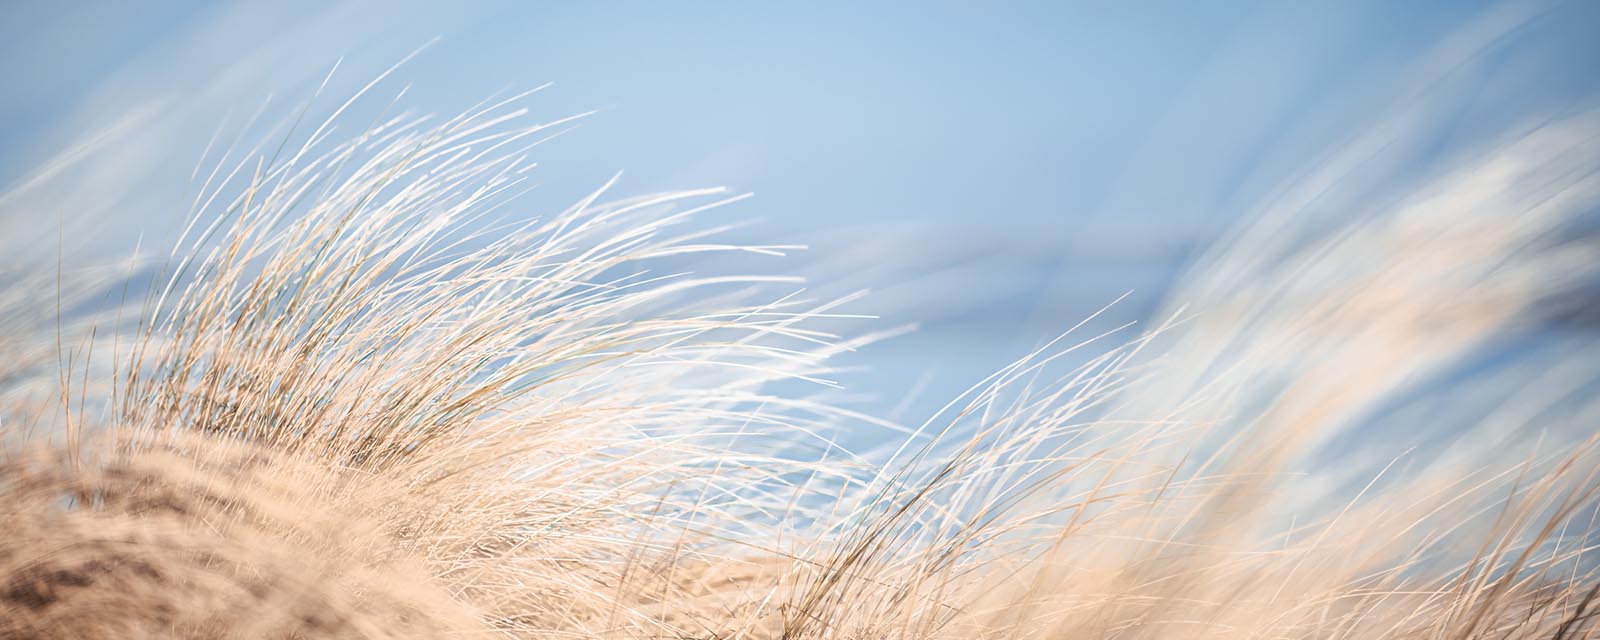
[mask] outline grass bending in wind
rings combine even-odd
[[[1336,231],[1296,235],[1297,192],[1289,192],[1187,277],[1163,326],[1144,334],[1067,335],[988,378],[881,455],[848,453],[834,443],[839,429],[895,426],[788,391],[785,381],[831,386],[830,357],[868,341],[827,331],[842,301],[802,299],[792,278],[674,272],[686,255],[722,252],[780,254],[790,247],[726,245],[696,215],[740,198],[712,189],[613,199],[611,183],[554,217],[498,218],[524,188],[528,150],[552,129],[524,123],[513,99],[443,121],[398,116],[334,143],[332,117],[303,142],[216,163],[192,223],[151,290],[88,340],[116,363],[101,373],[69,347],[53,415],[21,388],[56,379],[36,358],[5,362],[6,455],[0,465],[0,637],[523,638],[1595,638],[1597,453],[1593,436],[1595,366],[1570,349],[1494,383],[1517,390],[1479,415],[1409,414],[1389,408],[1427,378],[1526,325],[1596,274],[1593,244],[1560,241],[1600,200],[1598,121],[1589,113],[1503,137],[1382,210],[1356,213]],[[1437,423],[1450,428],[1423,451],[1383,440],[1327,463],[1326,450],[1358,431],[1414,435]],[[0,314],[31,354],[58,329],[20,315],[39,301],[12,294]]]

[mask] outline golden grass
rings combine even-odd
[[[0,638],[167,638],[1560,638],[1595,638],[1597,463],[1590,392],[1599,366],[1571,352],[1492,380],[1508,397],[1473,417],[1384,413],[1430,374],[1525,326],[1594,273],[1594,247],[1565,241],[1564,229],[1600,202],[1595,117],[1586,114],[1504,138],[1381,211],[1357,212],[1335,232],[1299,233],[1294,192],[1209,256],[1179,289],[1169,323],[1137,337],[1068,335],[985,380],[882,457],[843,453],[828,434],[882,421],[772,390],[778,381],[826,379],[831,355],[858,343],[820,329],[837,305],[766,293],[786,278],[663,273],[671,258],[695,253],[786,249],[720,244],[695,214],[735,199],[709,189],[606,201],[610,185],[552,218],[506,224],[493,215],[522,188],[526,151],[549,126],[523,126],[513,99],[440,122],[396,117],[335,145],[325,123],[298,146],[248,158],[208,180],[193,224],[144,301],[57,325],[34,314],[47,287],[19,283],[0,308],[15,356],[2,366],[6,454],[0,469]],[[1411,452],[1375,441],[1328,464],[1332,444],[1354,429],[1421,431],[1435,418],[1457,437]],[[1057,365],[1075,349],[1100,349],[1080,367]]]

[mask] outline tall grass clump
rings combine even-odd
[[[725,244],[701,212],[740,199],[714,189],[617,198],[610,183],[553,216],[505,215],[526,188],[529,149],[554,130],[527,120],[514,98],[447,119],[393,116],[340,141],[343,108],[302,136],[218,162],[174,251],[129,265],[123,284],[98,272],[17,276],[0,305],[6,327],[0,477],[0,637],[123,638],[1580,638],[1595,637],[1597,472],[1594,346],[1583,338],[1488,358],[1561,314],[1596,275],[1592,231],[1582,229],[1600,198],[1600,119],[1585,113],[1506,134],[1396,196],[1352,201],[1333,226],[1303,214],[1330,196],[1339,163],[1281,193],[1185,277],[1156,329],[1085,336],[1079,328],[983,381],[881,453],[844,451],[835,433],[897,427],[795,390],[833,386],[830,357],[872,338],[840,336],[840,300],[808,300],[790,277],[687,272],[685,257],[710,253],[780,254],[790,247]]]

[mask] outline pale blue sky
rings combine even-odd
[[[347,59],[335,88],[349,90],[431,37],[441,41],[401,72],[414,109],[450,113],[495,91],[556,83],[530,104],[549,119],[600,108],[580,129],[543,148],[542,198],[559,203],[624,169],[625,192],[722,184],[758,194],[736,214],[764,219],[755,237],[812,244],[812,269],[846,287],[874,284],[887,322],[920,321],[924,333],[886,346],[875,391],[893,396],[924,371],[936,371],[932,393],[945,396],[1130,288],[1136,294],[1116,319],[1147,315],[1173,272],[1194,249],[1271,189],[1398,108],[1426,102],[1433,118],[1387,166],[1397,180],[1507,124],[1591,105],[1600,83],[1600,4],[1589,2],[1018,2],[774,3],[524,2],[436,4],[355,0],[343,2],[202,3],[8,2],[0,6],[0,184],[15,187],[59,149],[126,118],[127,130],[161,141],[164,149],[104,154],[96,171],[117,176],[95,202],[41,190],[33,201],[99,211],[98,234],[128,239],[136,228],[158,237],[183,215],[166,203],[186,203],[189,168],[218,122],[254,108],[267,95],[305,95],[340,55]]]

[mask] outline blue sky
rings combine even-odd
[[[872,389],[890,397],[927,370],[937,374],[930,393],[944,396],[1128,290],[1136,292],[1107,322],[1147,316],[1173,274],[1204,242],[1294,175],[1397,110],[1424,104],[1428,122],[1372,182],[1405,180],[1502,127],[1591,104],[1600,82],[1600,5],[1587,2],[1416,2],[578,3],[417,3],[357,1],[329,3],[6,3],[0,36],[0,184],[13,191],[60,151],[107,129],[105,152],[69,168],[109,177],[96,195],[55,191],[46,183],[4,203],[12,212],[57,206],[92,212],[85,242],[157,241],[181,220],[190,169],[212,131],[273,95],[280,106],[308,93],[337,58],[345,57],[333,91],[349,91],[431,37],[440,41],[399,73],[413,109],[449,113],[497,91],[556,83],[529,104],[549,119],[598,108],[578,130],[544,147],[541,199],[552,207],[624,170],[623,192],[725,184],[758,195],[729,216],[761,218],[753,237],[810,244],[806,268],[842,288],[873,285],[886,323],[921,322],[924,332],[886,346]]]

